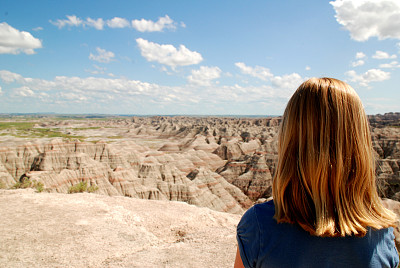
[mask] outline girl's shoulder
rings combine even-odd
[[[273,200],[272,200],[262,203],[256,204],[247,210],[243,216],[242,215],[241,223],[246,224],[244,223],[253,224],[257,224],[260,229],[263,225],[270,225],[276,223],[275,219],[273,217],[275,213],[275,209],[274,205]]]

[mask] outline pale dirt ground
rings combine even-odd
[[[180,202],[144,200],[122,197],[113,197],[86,193],[78,194],[37,193],[31,189],[26,190],[0,190],[0,267],[232,267],[236,250],[235,229],[241,216],[211,210],[207,208],[200,208]]]

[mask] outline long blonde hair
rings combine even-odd
[[[377,193],[375,181],[375,164],[368,122],[361,101],[353,88],[344,82],[331,78],[311,78],[300,86],[290,99],[285,110],[279,133],[278,158],[277,170],[273,182],[273,196],[275,207],[275,219],[279,222],[297,223],[305,230],[315,236],[342,236],[351,235],[362,236],[366,234],[368,226],[377,229],[386,228],[395,224],[396,218],[394,213],[384,208]]]

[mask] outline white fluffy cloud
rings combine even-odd
[[[33,91],[28,87],[26,86],[22,86],[22,87],[14,89],[13,94],[14,96],[29,97],[33,97],[31,96],[35,95]]]
[[[23,81],[23,77],[21,75],[5,70],[1,70],[0,73],[0,79],[4,81],[6,83],[19,82]]]
[[[113,79],[89,77],[87,78],[74,77],[58,76],[51,80],[30,78],[26,78],[18,74],[5,70],[0,70],[0,79],[7,84],[15,83],[23,86],[17,89],[23,89],[24,92],[30,92],[28,89],[32,91],[48,91],[54,93],[51,91],[69,91],[77,93],[78,92],[115,92],[146,93],[157,93],[158,86],[154,84],[151,84],[134,80],[120,79]]]
[[[241,113],[243,106],[253,109],[254,113],[262,113],[263,109],[273,105],[274,113],[278,114],[282,112],[287,100],[303,80],[298,74],[292,74],[273,77],[270,81],[258,86],[250,85],[243,86],[239,85],[222,85],[211,82],[221,76],[222,72],[218,67],[204,67],[192,72],[191,79],[192,84],[184,86],[166,86],[121,78],[76,77],[58,76],[50,80],[24,77],[16,73],[0,69],[0,83],[3,93],[0,102],[11,104],[20,103],[27,97],[38,106],[65,112],[82,112],[81,103],[85,103],[85,108],[89,109],[94,112],[105,111],[117,113],[121,111],[130,112],[153,112],[162,105],[171,109],[188,109],[187,112],[197,112],[202,113],[209,108],[222,113]],[[141,110],[143,106],[147,110]]]
[[[396,68],[400,68],[400,64],[396,61],[393,61],[389,63],[381,64],[380,63],[379,68],[392,68],[390,69]]]
[[[165,17],[161,17],[157,20],[159,21],[154,22],[150,20],[140,19],[142,20],[132,20],[132,27],[141,32],[154,32],[159,31],[157,32],[163,31],[164,28],[171,29],[176,29],[176,27],[174,21],[167,15],[163,16]]]
[[[242,62],[238,62],[234,64],[240,69],[242,73],[247,74],[254,77],[258,78],[265,81],[273,77],[273,75],[270,71],[270,69],[260,66],[251,67]]]
[[[85,25],[92,27],[98,30],[102,30],[104,26],[104,24],[105,24],[103,19],[101,18],[96,19],[88,18],[87,19],[85,23]]]
[[[188,82],[192,84],[204,86],[209,86],[211,85],[211,81],[217,79],[221,76],[221,69],[218,67],[213,67],[201,66],[200,69],[191,71],[191,75],[188,76]]]
[[[272,85],[276,88],[278,88],[284,90],[288,90],[294,92],[294,90],[305,80],[300,75],[296,73],[291,73],[293,74],[288,74],[281,76],[275,76],[271,78]]]
[[[242,73],[258,78],[265,81],[270,81],[274,90],[273,92],[279,92],[277,96],[285,98],[290,96],[294,91],[305,79],[298,74],[297,73],[287,74],[280,76],[276,76],[271,73],[270,69],[260,66],[251,67],[242,62],[234,63],[240,69]]]
[[[203,59],[200,53],[187,49],[184,45],[180,45],[178,50],[173,45],[167,44],[159,44],[147,41],[139,37],[136,41],[141,51],[141,55],[149,61],[155,61],[172,67],[179,66],[183,66],[196,64],[200,63]]]
[[[396,0],[337,0],[329,2],[334,8],[336,12],[335,16],[338,23],[344,26],[345,29],[349,31],[352,38],[357,41],[365,41],[372,37],[376,37],[380,40],[390,38],[400,39],[400,1]]]
[[[172,20],[168,15],[161,17],[155,22],[151,20],[142,19],[140,20],[135,19],[130,22],[127,19],[119,17],[115,17],[109,20],[105,20],[101,18],[94,19],[89,17],[85,20],[74,15],[67,15],[65,19],[58,19],[55,21],[49,21],[60,29],[66,27],[92,27],[98,30],[102,30],[106,25],[110,28],[122,28],[131,27],[141,32],[159,32],[168,29],[172,30],[176,29],[177,23]],[[181,27],[185,27],[185,23],[181,22]]]
[[[151,102],[164,102],[173,103],[179,101],[185,103],[190,93],[179,87],[165,87],[154,84],[134,80],[124,79],[87,77],[87,78],[76,77],[58,76],[51,80],[40,79],[25,77],[8,71],[2,70],[0,73],[0,85],[4,84],[5,89],[3,101],[8,98],[8,103],[24,101],[21,98],[30,97],[33,103],[42,103],[46,105],[63,105],[70,108],[73,103],[84,103],[93,107],[98,107],[99,103],[107,103],[115,107],[119,107],[123,109],[128,109],[133,102],[136,105],[148,104]],[[74,112],[72,109],[66,111]],[[105,108],[103,104],[101,109]],[[180,96],[175,98],[172,96]]]
[[[0,70],[0,80],[1,80],[7,84],[15,83],[23,86],[27,86],[32,90],[36,90],[47,91],[55,88],[56,84],[52,81],[45,80],[43,79],[29,78],[25,78],[19,74],[15,73],[5,70]]]
[[[33,54],[35,53],[34,49],[41,48],[42,44],[40,40],[34,37],[28,32],[20,31],[16,29],[4,22],[0,24],[0,54],[18,54],[22,53],[29,54]]]
[[[78,102],[76,103],[83,102],[84,102],[88,100],[88,98],[80,94],[78,94],[70,92],[62,92],[58,95],[63,99],[67,101]]]
[[[350,80],[359,84],[362,86],[366,86],[366,87],[372,82],[377,82],[386,80],[390,79],[390,72],[386,72],[379,69],[371,69],[362,74],[358,74],[353,70],[346,72],[346,75],[349,76]]]
[[[365,64],[365,61],[363,60],[358,60],[351,63],[352,68],[353,67],[361,66]]]
[[[373,54],[372,58],[377,59],[394,59],[398,57],[395,54],[391,55],[390,56],[387,52],[381,51],[376,51],[374,55]]]
[[[366,56],[363,52],[357,52],[355,56],[356,60],[356,61],[351,62],[351,66],[354,67],[361,66],[365,64],[365,60],[363,60],[367,57]]]
[[[362,59],[366,57],[366,55],[362,52],[357,52],[355,57],[357,58],[355,59]]]
[[[50,23],[51,23],[61,29],[62,28],[66,26],[80,26],[84,24],[84,21],[76,16],[74,15],[66,15],[67,19],[62,19],[64,20],[59,19],[56,21],[51,21],[50,19]]]
[[[89,17],[84,20],[80,18],[75,15],[66,15],[67,19],[58,19],[55,21],[51,21],[49,22],[56,26],[60,29],[66,27],[66,26],[71,27],[92,27],[98,30],[103,30],[105,23],[103,19],[101,18],[94,19]]]
[[[118,17],[114,17],[113,19],[109,20],[107,20],[107,26],[111,28],[122,28],[129,27],[130,25],[130,23],[126,19]]]
[[[272,106],[276,109],[282,112],[289,98],[297,88],[305,79],[296,73],[272,77],[270,82],[262,83],[264,84],[257,86],[249,85],[243,86],[236,84],[233,86],[228,86],[224,85],[220,86],[214,85],[210,87],[207,87],[204,93],[208,101],[213,101],[216,103],[229,103],[233,105],[240,103],[244,105],[249,105],[261,107],[265,105]]]
[[[97,47],[96,50],[98,54],[96,55],[95,55],[91,53],[90,52],[89,59],[100,62],[104,63],[108,63],[114,59],[114,53],[110,51],[107,51],[104,49]]]

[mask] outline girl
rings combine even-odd
[[[396,223],[396,217],[394,213],[384,208],[376,191],[374,158],[368,122],[361,102],[355,91],[347,84],[334,78],[312,78],[299,86],[289,101],[285,110],[279,133],[277,170],[273,182],[273,201],[253,206],[243,216],[237,228],[238,251],[235,262],[235,267],[289,267],[396,267],[400,261],[394,242],[393,227]]]

